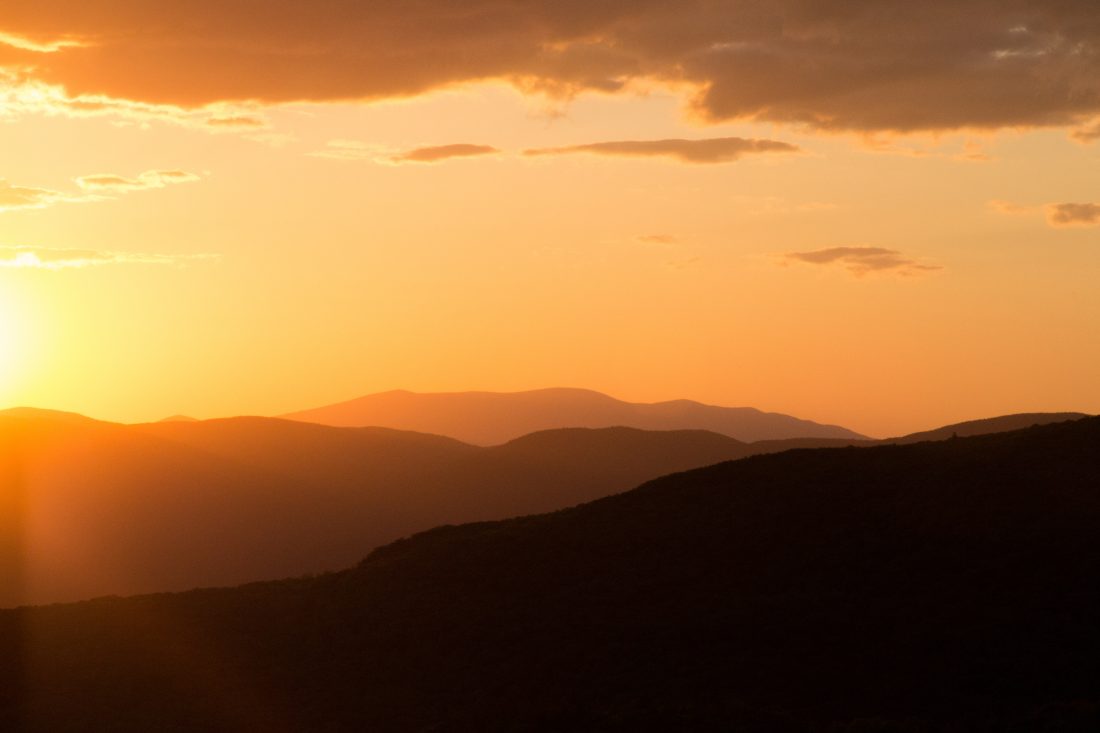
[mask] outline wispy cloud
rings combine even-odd
[[[52,190],[40,188],[14,185],[0,178],[0,212],[24,209],[41,209],[58,202],[73,200],[78,197]]]
[[[672,245],[679,242],[679,238],[673,235],[667,234],[650,234],[638,236],[637,240],[645,244],[665,246]]]
[[[987,202],[987,206],[991,209],[999,213],[1006,215],[1022,215],[1034,213],[1039,208],[1034,206],[1003,200],[994,199]]]
[[[79,249],[0,246],[0,268],[19,269],[62,270],[118,264],[159,265],[179,266],[190,262],[219,259],[220,255],[210,254],[175,255],[155,253],[111,251]]]
[[[833,211],[839,208],[837,204],[820,201],[807,201],[801,202],[791,201],[785,198],[776,196],[743,196],[737,195],[730,199],[739,212],[756,216],[767,216],[780,215],[787,216],[795,214],[809,214]]]
[[[435,163],[454,158],[474,157],[499,154],[500,150],[488,145],[461,143],[432,146],[423,146],[401,151],[396,151],[385,146],[372,144],[357,140],[337,139],[328,141],[323,149],[309,154],[313,156],[343,160],[368,160],[385,164],[424,163]]]
[[[995,211],[1002,214],[1016,216],[1045,214],[1047,224],[1052,227],[1059,228],[1100,226],[1100,203],[1051,203],[1044,205],[1031,205],[999,200],[988,201],[988,206]]]
[[[1055,203],[1047,206],[1047,220],[1050,225],[1056,227],[1085,226],[1100,226],[1100,204],[1094,203]]]
[[[370,160],[384,155],[383,151],[377,146],[373,146],[361,141],[346,139],[336,139],[328,141],[323,149],[314,151],[307,154],[313,157],[327,158],[341,160]]]
[[[580,153],[627,157],[666,157],[689,163],[700,164],[729,163],[739,160],[747,155],[767,153],[791,153],[800,151],[799,147],[785,142],[761,139],[748,139],[736,137],[702,139],[668,139],[637,141],[613,141],[567,146],[524,150],[526,156],[538,156]]]
[[[479,156],[496,154],[501,151],[491,146],[472,144],[450,144],[446,145],[420,147],[392,156],[389,161],[399,163],[411,162],[416,163],[433,163],[452,158]]]
[[[96,118],[109,118],[123,124],[143,126],[157,122],[220,133],[254,134],[269,127],[268,122],[256,111],[254,103],[214,103],[199,107],[188,107],[167,103],[148,102],[108,96],[96,93],[71,95],[62,86],[34,80],[21,73],[6,68],[0,62],[0,119],[36,115],[51,117]]]
[[[1076,141],[1087,144],[1100,140],[1100,117],[1087,125],[1080,126],[1071,132],[1071,137]]]
[[[268,123],[263,119],[256,116],[242,115],[229,115],[227,116],[214,116],[206,120],[205,124],[210,127],[217,128],[229,128],[253,130],[266,127]]]
[[[941,270],[941,266],[925,264],[896,250],[876,247],[833,247],[819,250],[787,253],[780,258],[784,264],[798,263],[812,265],[841,267],[858,278],[873,273],[886,273],[904,276],[915,276]]]
[[[26,37],[0,32],[0,45],[5,45],[15,49],[37,53],[55,53],[67,48],[78,48],[88,45],[80,40],[70,38],[61,38],[48,41],[37,41]]]
[[[75,179],[78,186],[87,191],[106,192],[121,192],[162,188],[170,184],[191,182],[200,180],[200,176],[192,173],[180,170],[153,170],[144,172],[135,178],[129,178],[114,174],[98,174],[79,177]]]

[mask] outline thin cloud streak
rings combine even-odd
[[[461,143],[418,147],[398,152],[384,146],[370,144],[357,140],[338,139],[328,141],[323,149],[309,153],[310,156],[340,160],[371,161],[382,164],[400,164],[413,163],[428,164],[441,162],[449,159],[487,156],[501,154],[500,149],[487,145]]]
[[[734,162],[748,155],[767,153],[791,153],[801,151],[797,146],[784,142],[768,140],[726,137],[705,139],[668,139],[641,141],[615,141],[547,148],[524,150],[525,156],[540,156],[585,153],[609,156],[632,157],[666,157],[693,164],[710,164]]]
[[[830,266],[841,267],[857,278],[874,273],[884,273],[910,277],[922,275],[941,270],[941,266],[925,264],[896,250],[877,247],[834,247],[813,251],[785,253],[781,259],[784,264],[798,263],[820,266]]]
[[[470,144],[447,144],[449,145],[419,147],[391,157],[389,161],[397,163],[433,163],[453,158],[481,156],[497,154],[499,150],[491,146]]]
[[[0,268],[13,269],[32,269],[53,271],[121,264],[157,265],[180,266],[190,262],[219,259],[221,255],[205,254],[175,255],[152,253],[55,248],[15,247],[0,247]]]
[[[59,202],[76,200],[71,196],[61,192],[40,188],[14,185],[3,179],[0,179],[0,212],[11,211],[23,209],[42,209]]]
[[[675,236],[667,234],[653,234],[649,235],[639,235],[636,240],[645,244],[667,246],[675,244],[679,242],[679,238]]]
[[[141,174],[136,178],[127,178],[123,176],[112,174],[99,174],[79,177],[74,180],[80,188],[90,191],[97,191],[122,192],[140,190],[159,189],[171,184],[199,181],[201,176],[181,170],[151,170]]]

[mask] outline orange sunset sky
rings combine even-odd
[[[389,389],[440,391],[578,386],[639,402],[680,398],[784,412],[881,437],[998,413],[1056,410],[1100,411],[1100,26],[1095,0],[904,2],[530,0],[323,2],[39,0],[0,10],[0,406],[35,405],[119,421],[282,413]]]

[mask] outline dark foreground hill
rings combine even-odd
[[[865,437],[847,429],[745,407],[734,408],[708,405],[688,400],[677,400],[655,403],[629,403],[592,390],[557,388],[510,393],[491,392],[417,393],[402,390],[373,394],[349,401],[282,416],[289,419],[336,426],[378,426],[444,435],[478,445],[496,445],[532,432],[568,427],[597,428],[623,426],[649,430],[708,430],[746,442],[795,438],[830,438],[859,439]]]
[[[215,590],[0,612],[0,725],[7,730],[314,730],[451,731],[481,730],[900,731],[1095,731],[1100,718],[1100,418],[994,435],[913,445],[795,451],[746,459],[659,479],[633,491],[553,514],[434,530],[377,550],[353,570],[319,577]]]

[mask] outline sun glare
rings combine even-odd
[[[12,369],[12,364],[14,360],[14,345],[11,333],[11,329],[6,312],[0,312],[0,391],[6,386],[6,381]]]
[[[6,401],[13,386],[12,382],[15,378],[20,357],[19,352],[19,343],[18,324],[14,315],[16,311],[8,299],[0,297],[0,402]]]

